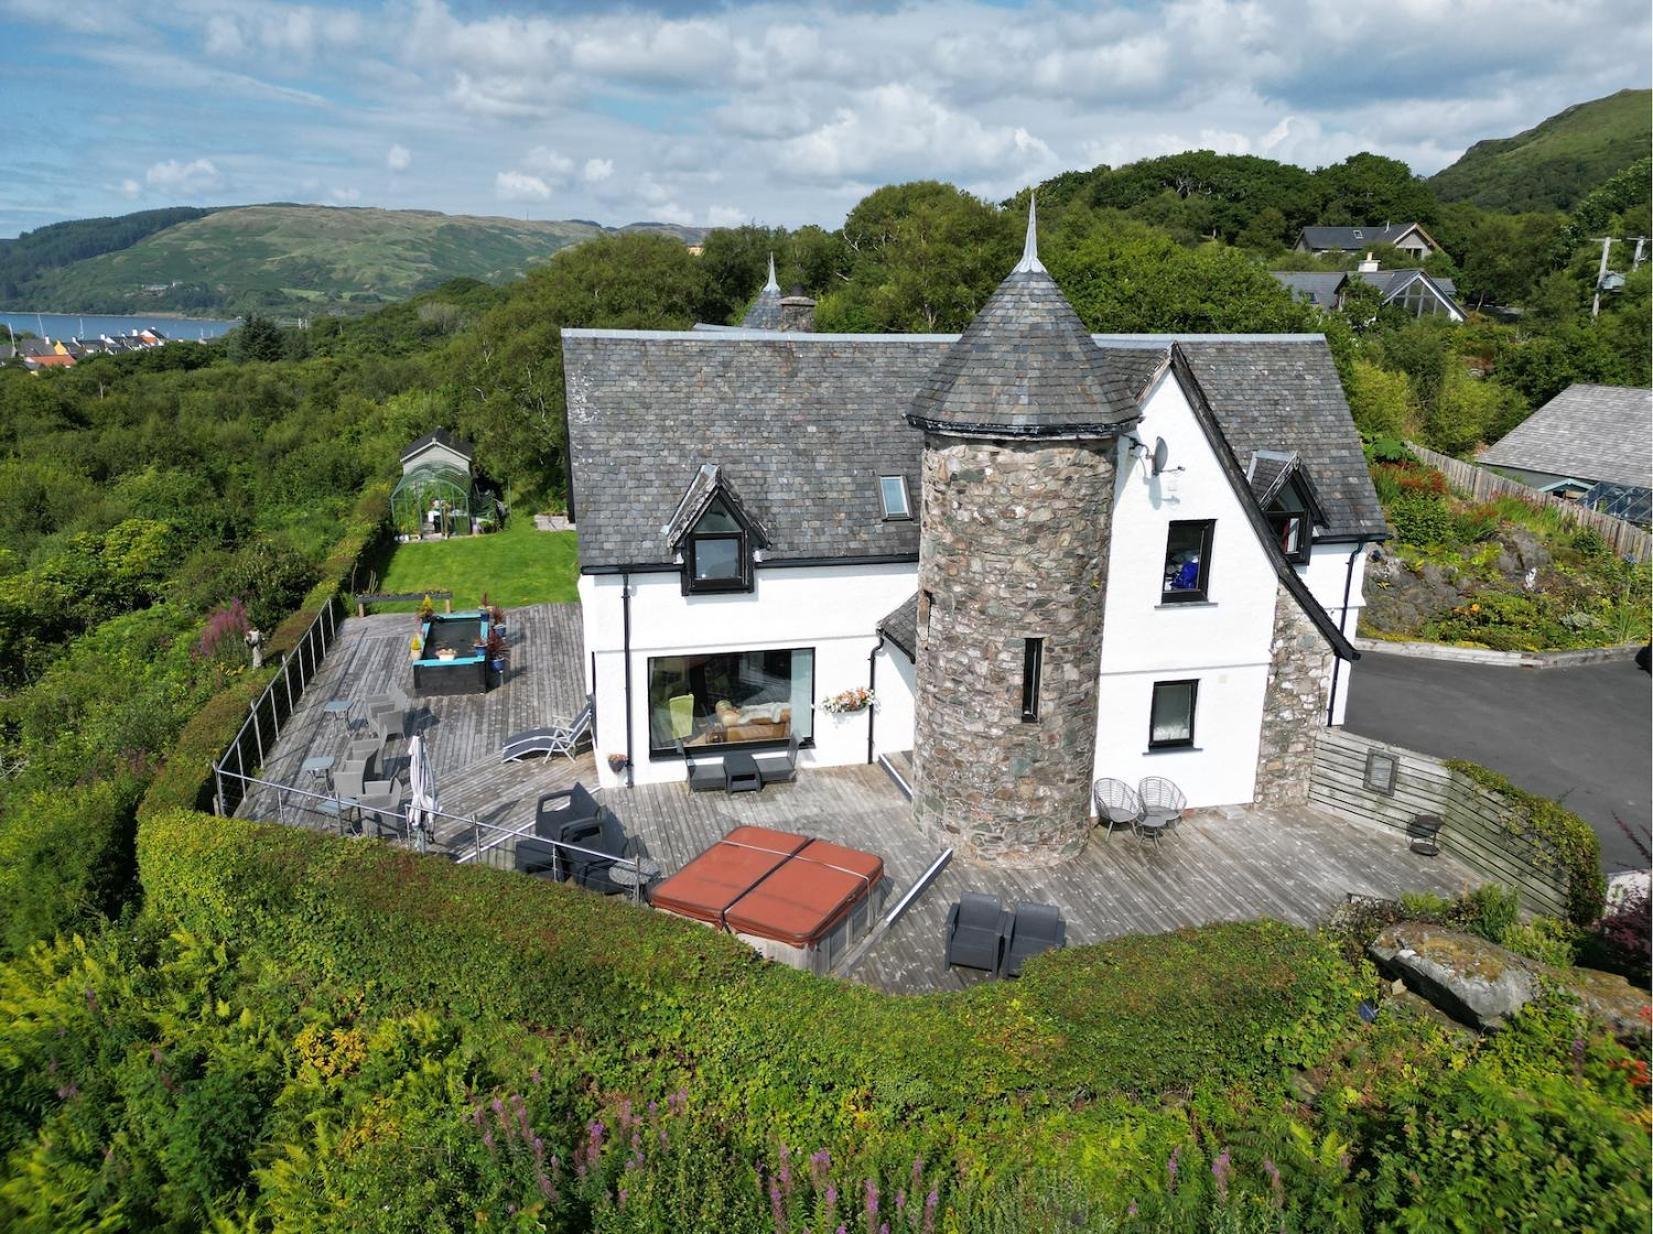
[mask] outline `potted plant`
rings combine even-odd
[[[489,631],[485,646],[485,652],[492,668],[497,674],[503,675],[505,668],[506,646],[503,638],[495,627]]]
[[[409,657],[411,661],[418,661],[421,657],[423,643],[419,634],[415,633],[410,640],[409,651]]]
[[[421,623],[429,622],[434,617],[434,604],[429,594],[425,594],[418,607],[418,618]]]
[[[623,753],[612,753],[607,756],[607,762],[612,772],[617,775],[623,774],[630,765],[630,759]]]
[[[855,687],[826,698],[821,705],[828,714],[839,715],[855,713],[865,710],[875,705],[877,700],[873,691],[865,687]]]

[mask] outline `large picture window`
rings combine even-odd
[[[1162,583],[1162,603],[1203,601],[1207,599],[1211,552],[1215,525],[1211,520],[1179,520],[1170,522]]]
[[[1188,748],[1194,745],[1195,717],[1198,680],[1180,680],[1154,683],[1152,696],[1149,743],[1149,750]]]
[[[805,744],[813,735],[814,662],[812,648],[657,657],[649,659],[648,690],[651,755],[674,755],[678,743],[690,748],[714,748],[786,741],[795,734]]]

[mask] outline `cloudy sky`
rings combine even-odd
[[[1045,2],[745,4],[396,0],[297,5],[275,0],[163,0],[158,4],[0,0],[0,98],[8,135],[0,147],[0,237],[52,221],[160,206],[288,200],[625,223],[646,218],[697,224],[837,222],[872,185],[922,177],[945,178],[992,198],[1060,170],[1190,148],[1261,154],[1313,167],[1370,148],[1433,172],[1481,137],[1511,134],[1570,104],[1650,81],[1647,0],[1221,0],[1081,4]]]

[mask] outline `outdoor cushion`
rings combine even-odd
[[[993,972],[998,972],[1010,915],[1004,911],[998,897],[979,893],[965,893],[952,907],[947,922],[946,963],[950,966],[958,965]]]
[[[1012,918],[1004,955],[1003,970],[1007,976],[1019,976],[1026,960],[1044,952],[1065,946],[1066,936],[1065,923],[1055,906],[1019,902]]]

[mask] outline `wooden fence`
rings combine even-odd
[[[1442,472],[1453,488],[1477,500],[1486,500],[1493,496],[1513,496],[1537,506],[1555,509],[1565,517],[1581,526],[1591,527],[1601,534],[1617,555],[1640,561],[1648,559],[1650,535],[1647,531],[1630,523],[1556,496],[1542,492],[1484,467],[1448,456],[1412,443],[1406,443],[1420,460]]]
[[[235,738],[215,762],[215,811],[222,815],[233,814],[245,792],[246,777],[256,774],[307,685],[314,678],[334,640],[342,607],[336,597],[329,598],[291,652],[285,656],[279,673],[249,709],[250,713]]]
[[[1503,825],[1510,810],[1502,801],[1433,757],[1333,728],[1320,732],[1311,776],[1310,799],[1314,803],[1407,833],[1419,814],[1437,815],[1443,822],[1438,838],[1440,846],[1490,881],[1516,888],[1526,908],[1564,918],[1568,914],[1567,877],[1563,863],[1532,837],[1511,834]],[[1392,794],[1365,786],[1368,757],[1373,750],[1396,760]]]

